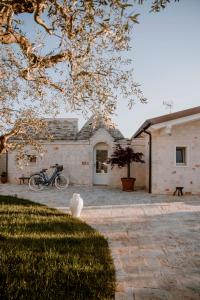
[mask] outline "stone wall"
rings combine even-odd
[[[146,153],[146,149],[145,148],[146,142],[144,138],[137,138],[139,139],[134,139],[132,140],[131,145],[135,152],[141,152],[143,153],[143,157],[144,163],[134,163],[133,161],[131,168],[131,175],[136,178],[136,183],[135,181],[136,188],[141,189],[145,189],[147,188],[146,181],[146,170],[148,167],[148,153]]]
[[[48,168],[48,175],[54,170],[49,167],[57,163],[64,166],[63,174],[69,176],[71,183],[87,185],[90,184],[90,177],[89,148],[89,144],[85,142],[86,143],[74,142],[63,142],[57,141],[45,144],[46,151],[43,157],[37,156],[36,163],[31,163],[27,166],[23,166],[23,169],[21,169],[17,166],[15,158],[16,154],[15,152],[9,153],[8,168],[9,182],[13,183],[17,183],[18,179],[21,175],[28,176],[37,172],[43,168]],[[32,154],[31,150],[29,153]]]
[[[152,192],[158,194],[172,194],[174,191],[176,186],[183,186],[186,193],[199,194],[200,192],[200,121],[194,121],[189,123],[189,122],[182,125],[173,126],[171,135],[166,134],[164,129],[157,130],[152,133]],[[187,155],[187,162],[185,166],[176,166],[176,147],[179,146],[186,147]]]
[[[34,173],[37,172],[43,168],[48,168],[49,174],[53,171],[48,167],[56,163],[63,164],[64,168],[63,174],[70,176],[70,182],[74,184],[87,185],[93,185],[94,163],[94,147],[99,143],[105,143],[108,147],[108,157],[112,154],[115,143],[114,138],[103,128],[101,128],[95,132],[91,139],[87,140],[65,141],[61,141],[45,142],[46,152],[42,158],[38,155],[35,163],[30,163],[22,169],[19,168],[16,163],[16,153],[14,152],[9,153],[8,168],[9,182],[13,183],[17,183],[19,182],[18,178],[22,176],[29,176]],[[121,187],[121,177],[126,177],[126,168],[119,169],[118,167],[114,167],[111,171],[111,167],[109,164],[108,169],[108,185],[114,187]],[[145,164],[134,163],[131,168],[132,176],[136,177],[136,187],[141,188],[145,186]],[[131,144],[135,151],[139,151],[143,152],[144,144],[144,139],[133,140]],[[119,142],[126,147],[127,144],[127,140],[124,139]],[[32,154],[31,149],[27,148],[27,154]]]

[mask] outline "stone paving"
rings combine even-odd
[[[108,238],[116,269],[117,288],[115,300],[200,300],[200,196],[185,196],[181,197],[149,195],[149,194],[142,192],[127,193],[114,189],[94,187],[71,187],[65,191],[57,191],[53,188],[43,191],[39,193],[29,192],[27,186],[7,185],[0,185],[0,194],[17,194],[18,196],[56,207],[68,212],[68,208],[69,200],[74,192],[79,192],[84,200],[85,207],[82,214],[82,219],[101,232]]]

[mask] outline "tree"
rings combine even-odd
[[[45,136],[50,139],[50,136],[46,127],[46,122],[41,118],[45,107],[53,111],[51,100],[45,99],[40,91],[39,86],[38,88],[34,82],[27,81],[25,85],[18,76],[18,63],[15,59],[12,49],[4,48],[1,52],[1,58],[0,87],[1,92],[0,95],[0,134],[0,153],[6,150],[11,150],[18,149],[18,158],[23,157],[23,147],[28,144],[32,146],[32,148],[38,151],[42,149],[41,144],[35,136]],[[41,106],[43,106],[43,110],[41,112]]]
[[[0,153],[7,148],[9,138],[23,130],[23,140],[25,140],[25,135],[30,137],[29,131],[25,131],[26,117],[29,121],[37,116],[38,122],[33,122],[35,130],[42,127],[38,113],[42,114],[42,108],[52,114],[50,107],[54,108],[53,113],[63,107],[67,110],[81,110],[84,114],[89,111],[94,114],[100,110],[105,119],[115,110],[119,95],[126,98],[131,108],[136,98],[142,102],[146,102],[138,84],[134,80],[129,60],[123,59],[122,52],[129,50],[129,40],[134,24],[138,22],[138,14],[132,14],[132,7],[135,2],[142,3],[142,0],[134,1],[116,0],[2,0],[0,4],[0,38],[2,55],[1,62],[3,69],[1,73],[2,97],[0,105],[1,120]],[[168,0],[153,1],[152,7],[155,12],[161,7],[165,6]],[[28,14],[29,21],[35,28],[34,32],[26,32],[26,25],[25,18]],[[32,105],[33,95],[35,93],[34,108]],[[7,88],[6,97],[3,96]],[[13,126],[7,126],[7,123]]]
[[[160,9],[165,9],[168,4],[170,4],[171,1],[169,0],[154,0],[152,3],[151,7],[151,11],[154,12],[159,12],[162,10]],[[179,0],[174,0],[174,2],[179,2]],[[143,0],[140,1],[143,2]]]
[[[127,166],[127,178],[131,178],[130,169],[132,161],[133,162],[137,162],[144,163],[144,160],[142,159],[143,153],[141,152],[134,152],[134,151],[131,147],[121,148],[123,147],[119,144],[117,144],[111,157],[108,161],[108,163],[110,163],[112,168],[116,165],[120,168]]]

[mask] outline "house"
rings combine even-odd
[[[193,108],[146,120],[133,136],[133,140],[143,137],[146,141],[145,152],[146,168],[145,175],[146,181],[145,185],[149,191],[155,194],[172,194],[174,191],[176,186],[184,187],[184,191],[189,194],[200,194],[200,106]]]
[[[129,141],[124,138],[121,132],[111,124],[106,123],[100,118],[91,117],[86,123],[79,132],[78,127],[78,121],[76,118],[46,119],[50,133],[54,138],[50,141],[45,139],[45,137],[38,137],[42,144],[45,150],[43,155],[39,155],[35,153],[29,148],[26,149],[27,156],[29,157],[29,164],[20,169],[16,162],[16,152],[10,152],[7,156],[7,167],[8,179],[10,183],[19,183],[19,177],[24,176],[28,176],[44,168],[48,168],[56,163],[64,165],[63,175],[69,176],[70,183],[82,185],[106,185],[114,187],[121,187],[121,177],[126,177],[126,169],[112,168],[107,164],[107,160],[113,152],[113,148],[117,142],[124,145],[130,144],[134,147],[135,151],[142,151],[144,148],[144,139]],[[144,166],[141,164],[136,164],[132,166],[132,173],[137,174],[136,188],[144,188]],[[0,165],[4,165],[5,170],[5,163],[1,162]],[[5,156],[0,159],[5,161]],[[53,172],[50,168],[49,173]]]
[[[177,112],[146,120],[133,136],[131,140],[125,139],[120,131],[111,124],[105,123],[100,117],[94,121],[94,117],[90,118],[82,128],[78,131],[78,120],[74,118],[58,119],[47,119],[49,130],[54,139],[47,141],[44,137],[40,137],[41,142],[46,150],[43,155],[38,155],[27,148],[27,155],[30,159],[29,165],[20,170],[16,163],[16,152],[11,152],[5,157],[1,156],[0,163],[1,170],[7,171],[9,182],[14,183],[19,183],[19,177],[23,175],[28,176],[43,168],[47,168],[56,163],[63,164],[64,168],[63,173],[69,177],[71,183],[75,184],[91,186],[92,185],[107,185],[113,187],[121,187],[121,177],[126,177],[126,169],[115,167],[113,169],[107,164],[107,160],[113,152],[113,147],[119,142],[123,147],[128,145],[133,148],[135,152],[143,152],[145,164],[133,163],[131,167],[131,175],[136,178],[136,189],[145,189],[151,193],[158,194],[173,194],[177,186],[183,187],[185,192],[189,194],[200,194],[200,106]]]

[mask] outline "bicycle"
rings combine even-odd
[[[69,178],[60,173],[63,171],[63,166],[61,165],[56,164],[56,165],[49,167],[52,168],[56,168],[50,177],[46,174],[46,171],[49,169],[43,169],[38,173],[32,175],[29,180],[29,188],[34,191],[41,191],[45,186],[54,185],[55,183],[56,188],[60,190],[67,188],[69,184]]]

